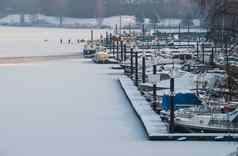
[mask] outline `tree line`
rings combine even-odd
[[[48,15],[57,16],[82,17],[84,18],[93,17],[97,17],[100,11],[100,16],[112,16],[121,14],[122,15],[134,15],[139,18],[137,19],[150,18],[157,21],[160,18],[190,18],[199,16],[199,9],[195,2],[194,4],[192,0],[101,0],[103,6],[99,7],[98,6],[97,0],[0,0],[0,13],[40,13]],[[98,8],[103,9],[98,11]]]

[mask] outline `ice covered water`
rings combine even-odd
[[[92,31],[88,29],[77,29],[43,28],[31,28],[27,27],[23,28],[11,27],[0,27],[0,57],[25,56],[34,56],[57,55],[65,55],[80,52],[82,48],[82,44],[78,44],[77,41],[83,39],[88,41],[91,37],[90,33]],[[107,30],[94,30],[94,39],[99,39],[101,34],[102,36]],[[63,44],[60,44],[60,39],[63,39]],[[70,39],[70,45],[68,42]]]
[[[224,156],[235,150],[236,144],[231,143],[205,142],[151,142],[146,139],[145,134],[141,125],[130,106],[127,99],[121,89],[117,80],[121,73],[112,70],[110,65],[99,65],[93,64],[90,60],[80,59],[73,59],[71,60],[65,60],[48,62],[25,64],[21,64],[0,66],[0,93],[1,97],[0,108],[0,151],[1,155],[14,156],[59,156],[72,155],[93,156],[97,155],[102,156],[150,156],[157,155],[172,156],[176,155],[191,156]],[[32,45],[32,49],[42,48],[36,42],[45,35],[42,33],[35,34],[35,29],[33,34],[30,28],[28,33],[23,33],[22,38],[26,37],[29,40],[35,40],[36,45]],[[14,50],[11,54],[24,54],[15,47],[9,47],[9,51]],[[73,32],[61,29],[60,33],[75,36]],[[52,33],[52,29],[46,30],[47,34],[51,33],[50,38],[54,39],[53,34],[57,35],[57,33]],[[22,47],[27,47],[28,43],[20,39]],[[35,51],[30,51],[30,47],[28,55],[40,55]],[[11,28],[11,31],[18,31],[22,28]],[[86,37],[90,37],[90,31],[87,30]],[[8,42],[7,39],[5,41],[1,36],[1,42]],[[67,47],[62,50],[69,51]],[[11,32],[4,36],[10,36]]]

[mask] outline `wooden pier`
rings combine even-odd
[[[181,141],[191,140],[196,141],[238,141],[238,134],[224,133],[168,133],[166,124],[162,122],[159,115],[154,112],[151,107],[149,102],[143,97],[137,88],[134,84],[134,83],[130,78],[126,76],[123,76],[119,78],[119,80],[120,84],[124,92],[129,100],[131,105],[142,124],[149,140],[166,141],[170,141],[174,140]]]

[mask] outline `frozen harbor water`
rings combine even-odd
[[[232,143],[216,142],[151,142],[146,139],[142,126],[133,111],[117,80],[121,73],[113,71],[109,65],[97,65],[88,60],[80,59],[55,61],[40,63],[9,65],[0,66],[0,93],[1,97],[0,110],[0,154],[4,156],[59,156],[72,155],[93,156],[97,155],[102,156],[147,156],[154,155],[173,156],[177,155],[190,156],[224,156],[235,150],[236,144]]]
[[[110,69],[108,65],[95,65],[86,60],[70,60],[66,61],[61,61],[37,64],[30,64],[14,66],[5,66],[0,68],[1,99],[0,110],[0,152],[2,155],[17,156],[40,156],[45,155],[50,156],[55,155],[59,156],[70,155],[83,155],[87,156],[102,155],[108,156],[115,155],[122,155],[126,156],[139,155],[143,156],[148,155],[161,155],[172,156],[179,153],[185,156],[197,155],[198,156],[211,154],[212,155],[223,156],[233,150],[235,146],[231,143],[183,142],[153,142],[147,141],[142,127],[131,108],[116,79],[120,73],[115,73]]]
[[[77,43],[77,40],[82,40],[80,39],[88,40],[91,38],[90,31],[92,30],[84,29],[75,29],[45,28],[23,27],[24,28],[12,27],[0,27],[0,57],[25,56],[35,56],[58,55],[65,55],[75,53],[79,53],[83,45]],[[109,30],[94,30],[94,39],[99,39],[101,34],[105,34],[105,32]],[[60,39],[63,39],[63,44],[60,44]],[[68,40],[71,40],[71,44],[68,44]]]

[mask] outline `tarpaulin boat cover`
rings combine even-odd
[[[191,93],[179,93],[175,95],[174,99],[174,103],[176,107],[176,109],[186,107],[197,105],[201,105],[201,101],[199,99],[195,94]],[[164,95],[162,99],[162,106],[163,110],[168,111],[170,107],[170,99],[169,95]]]

